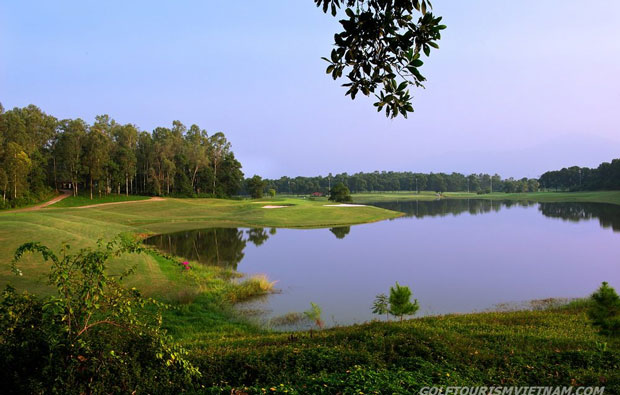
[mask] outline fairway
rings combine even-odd
[[[580,202],[620,204],[620,191],[597,191],[575,192],[544,192],[522,193],[509,193],[497,192],[489,194],[481,194],[462,192],[447,192],[440,195],[431,191],[422,191],[418,194],[411,192],[397,192],[367,193],[351,194],[355,203],[381,202],[394,201],[428,200],[445,199],[480,199],[503,200],[511,200],[541,202]]]
[[[314,202],[302,199],[262,199],[258,201],[213,199],[161,199],[157,200],[129,202],[121,204],[107,204],[90,208],[47,208],[30,212],[10,212],[0,213],[0,282],[2,286],[10,283],[19,288],[35,292],[46,292],[45,282],[41,275],[46,269],[40,257],[28,256],[22,263],[25,276],[17,277],[10,271],[10,261],[18,245],[31,241],[40,242],[54,249],[59,249],[62,243],[68,243],[74,249],[95,245],[99,239],[109,240],[122,233],[142,236],[181,230],[215,227],[268,227],[305,228],[360,224],[398,217],[400,213],[373,207],[357,207],[344,209],[337,207],[325,207],[323,202]],[[132,277],[132,283],[146,293],[152,295],[164,294],[177,287],[155,259],[147,254],[120,258],[111,267],[118,269],[137,263],[137,275]],[[264,205],[287,205],[288,207],[270,210],[264,209]]]

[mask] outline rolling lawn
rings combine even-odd
[[[165,199],[158,201],[139,201],[122,204],[113,204],[90,208],[55,208],[55,206],[31,212],[10,212],[0,213],[0,286],[10,283],[21,289],[25,288],[34,292],[44,292],[46,288],[41,278],[46,269],[40,258],[29,256],[21,262],[25,275],[17,278],[10,270],[10,262],[16,248],[24,242],[37,241],[57,250],[65,241],[75,249],[94,245],[100,239],[109,240],[121,233],[145,235],[216,226],[251,227],[319,227],[358,224],[397,217],[399,213],[372,207],[324,207],[325,202],[316,202],[300,199],[225,200],[221,199]],[[150,256],[142,255],[131,257],[123,257],[113,263],[112,267],[121,268],[133,263],[139,267],[132,283],[149,295],[167,294],[170,287],[176,287],[159,263]],[[292,205],[284,208],[266,209],[261,207],[268,205]]]

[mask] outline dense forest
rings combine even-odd
[[[596,169],[575,166],[559,170],[546,172],[540,177],[539,181],[542,187],[548,189],[577,191],[582,190],[620,190],[620,159],[615,159],[610,162],[601,163]]]
[[[327,193],[332,186],[340,182],[346,185],[353,193],[366,192],[401,191],[469,192],[478,193],[503,192],[535,192],[539,190],[538,180],[524,178],[517,180],[511,178],[503,179],[498,175],[478,174],[464,175],[460,173],[428,173],[430,174],[407,172],[382,172],[377,171],[370,173],[358,173],[351,175],[345,173],[333,175],[312,177],[297,177],[293,178],[285,177],[275,180],[266,180],[266,189],[273,189],[280,193],[296,194]]]
[[[241,165],[236,159],[224,134],[219,132],[209,136],[206,131],[194,124],[188,128],[179,121],[174,121],[171,127],[156,127],[151,134],[132,124],[119,124],[107,115],[97,116],[94,123],[89,124],[81,119],[69,119],[59,120],[33,105],[6,111],[0,106],[0,189],[3,207],[14,207],[44,199],[54,191],[60,189],[71,189],[75,195],[83,193],[93,197],[112,193],[125,194],[225,197],[238,193],[243,183]]]

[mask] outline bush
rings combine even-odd
[[[412,293],[408,286],[400,286],[397,281],[394,287],[390,287],[389,305],[390,303],[389,313],[400,318],[402,322],[404,315],[414,315],[420,307],[416,298],[412,304],[410,300],[412,295]]]
[[[618,336],[620,333],[620,298],[614,289],[609,286],[607,282],[603,282],[600,288],[591,296],[592,304],[588,311],[588,315],[591,320],[593,325],[598,328],[601,334],[611,336]]]
[[[0,380],[6,393],[117,393],[146,392],[157,393],[178,391],[191,384],[192,379],[200,374],[185,358],[186,352],[171,341],[161,329],[160,303],[142,298],[137,290],[124,288],[121,283],[132,269],[115,278],[106,274],[106,261],[125,252],[139,252],[139,248],[131,243],[118,239],[105,245],[100,243],[95,249],[83,249],[71,256],[69,246],[64,245],[59,256],[40,243],[26,243],[17,249],[13,263],[14,272],[21,274],[16,264],[26,252],[39,252],[50,263],[49,284],[57,289],[56,296],[40,299],[27,293],[19,294],[11,287],[5,290],[0,301]],[[156,306],[145,310],[146,305]]]
[[[330,191],[329,200],[344,203],[353,201],[351,196],[349,188],[340,182],[334,186]]]

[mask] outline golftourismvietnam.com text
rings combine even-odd
[[[419,395],[603,395],[606,387],[582,386],[584,387],[564,386],[509,386],[487,387],[481,386],[477,387],[455,386],[438,387],[424,387],[420,390]]]

